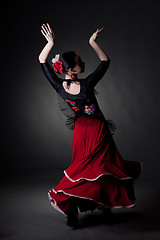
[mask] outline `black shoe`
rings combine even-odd
[[[78,215],[68,215],[67,218],[67,225],[74,228],[78,228],[79,224],[78,217]]]
[[[112,213],[111,208],[104,208],[103,211],[103,216],[112,216]]]
[[[105,208],[104,207],[103,212],[102,214],[105,221],[105,222],[110,223],[114,222],[113,221],[113,214],[111,210],[111,208]]]

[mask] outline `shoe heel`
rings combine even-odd
[[[78,215],[68,215],[67,218],[67,225],[71,227],[75,228],[79,226]]]

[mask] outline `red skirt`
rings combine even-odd
[[[65,175],[57,186],[48,192],[48,196],[52,206],[57,210],[65,215],[74,213],[78,214],[78,207],[81,212],[92,210],[105,208],[134,207],[136,204],[136,199],[134,191],[134,181],[138,178],[142,171],[143,163],[135,161],[123,160],[117,149],[109,129],[105,121],[91,118],[80,117],[76,119],[75,124],[72,145],[73,152],[71,164],[64,172]]]

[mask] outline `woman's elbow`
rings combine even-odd
[[[46,62],[46,58],[45,60],[40,54],[38,57],[39,62],[41,63],[45,63]]]
[[[111,62],[110,58],[108,56],[103,58],[100,60],[103,61]]]

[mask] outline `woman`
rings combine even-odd
[[[67,218],[67,225],[74,227],[78,227],[78,207],[81,212],[89,210],[93,211],[96,209],[103,210],[103,215],[109,218],[112,216],[111,208],[128,207],[134,207],[136,200],[133,187],[135,182],[142,170],[142,162],[123,160],[115,145],[112,135],[114,128],[113,124],[106,120],[102,112],[99,107],[95,94],[94,88],[106,72],[111,61],[107,55],[97,43],[96,41],[101,31],[105,28],[97,29],[89,39],[89,43],[96,53],[101,62],[96,70],[84,79],[79,79],[78,74],[84,72],[84,68],[85,64],[78,53],[74,51],[66,52],[60,56],[59,54],[52,60],[53,64],[53,70],[47,61],[48,55],[55,43],[55,35],[48,23],[42,25],[41,31],[47,41],[47,43],[40,54],[39,59],[44,73],[51,84],[56,91],[59,101],[59,106],[66,116],[67,120],[66,124],[70,129],[74,129],[73,140],[72,142],[73,152],[71,164],[64,172],[65,175],[57,186],[48,192],[49,200],[54,208],[64,214]],[[64,73],[65,79],[59,78],[55,72],[59,73]]]

